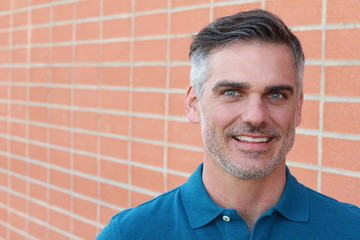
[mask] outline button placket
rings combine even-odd
[[[225,215],[224,214],[223,219],[225,222],[230,222],[231,220],[231,218],[229,216]]]

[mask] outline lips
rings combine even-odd
[[[258,137],[242,136],[234,136],[235,139],[241,142],[256,143],[266,143],[270,141],[272,139],[269,137]]]

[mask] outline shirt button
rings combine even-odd
[[[224,217],[223,215],[223,220],[227,222],[229,222],[231,220],[230,217],[229,217],[225,215]]]

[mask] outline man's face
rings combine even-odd
[[[285,161],[285,157],[293,145],[295,136],[295,128],[300,122],[301,116],[302,94],[297,95],[296,78],[296,73],[293,56],[290,48],[282,44],[259,43],[245,44],[237,43],[213,53],[210,57],[211,72],[209,78],[204,84],[204,90],[201,99],[194,97],[192,103],[195,109],[195,113],[188,115],[190,120],[194,122],[200,121],[205,149],[205,162],[215,160],[224,168],[233,175],[240,178],[257,178],[265,176],[272,172],[275,168]]]

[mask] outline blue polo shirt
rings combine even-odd
[[[123,211],[114,216],[108,225],[103,230],[96,239],[101,240],[151,240],[155,239],[164,240],[173,240],[180,239],[189,240],[193,239],[200,240],[204,239],[219,240],[229,239],[246,240],[294,239],[319,240],[360,240],[360,209],[353,205],[342,203],[314,191],[300,184],[290,173],[287,168],[286,184],[279,202],[273,207],[259,217],[250,233],[245,222],[234,209],[224,209],[215,204],[207,192],[202,181],[202,164],[194,173],[185,184],[137,207]]]

